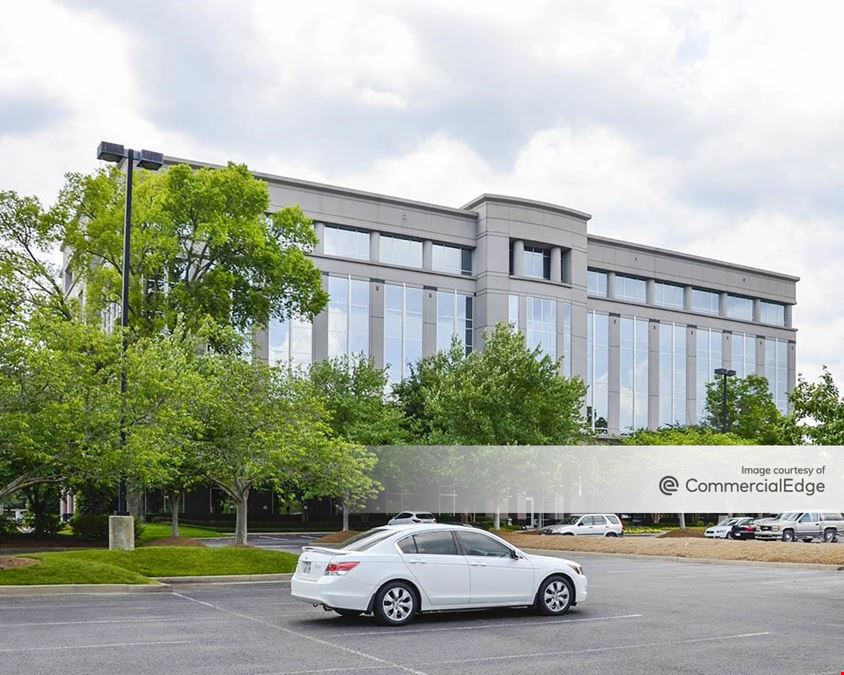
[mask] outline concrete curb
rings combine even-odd
[[[198,576],[164,577],[154,577],[155,580],[163,584],[170,585],[193,584],[238,583],[282,582],[291,580],[293,573],[279,573],[277,574],[228,575]]]
[[[604,556],[631,558],[646,560],[656,560],[706,564],[751,566],[764,567],[822,570],[831,572],[844,571],[844,567],[836,564],[802,563],[742,560],[699,558],[672,556],[590,551],[564,551],[556,549],[540,549],[524,548],[531,553],[541,555],[549,555],[574,559],[581,557]]]
[[[148,584],[71,584],[49,585],[0,585],[0,597],[74,595],[95,595],[156,592],[165,592],[169,590],[169,586],[158,581]]]

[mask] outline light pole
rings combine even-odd
[[[127,375],[125,365],[125,356],[128,344],[129,290],[132,213],[132,190],[133,172],[135,161],[142,168],[155,171],[162,167],[164,162],[163,154],[147,150],[135,151],[116,143],[100,142],[97,151],[97,159],[118,164],[126,159],[126,175],[122,273],[121,312],[122,340],[120,390],[122,412],[127,387]],[[134,524],[129,517],[127,501],[127,490],[125,477],[121,476],[119,487],[116,517],[124,519],[121,527],[116,520],[114,528],[129,526],[128,542],[125,536],[118,536],[110,523],[109,538],[110,548],[134,548]],[[125,450],[126,436],[123,413],[121,412],[120,431],[120,449]]]
[[[718,368],[714,370],[715,375],[722,376],[723,380],[722,393],[722,432],[726,434],[729,428],[728,421],[728,408],[727,385],[727,380],[728,378],[736,375],[736,371],[732,369]]]

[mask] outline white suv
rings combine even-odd
[[[387,525],[409,525],[426,523],[424,524],[436,523],[436,520],[431,512],[412,511],[403,511],[392,518],[388,521]]]
[[[586,514],[582,515],[573,515],[559,523],[540,528],[540,534],[547,535],[593,536],[601,536],[612,537],[623,536],[623,524],[615,514]]]

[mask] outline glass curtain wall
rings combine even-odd
[[[620,327],[620,413],[619,424],[621,432],[627,432],[647,427],[648,423],[648,320],[635,317],[622,317]]]
[[[542,298],[527,297],[527,321],[526,342],[529,349],[539,347],[542,351],[553,359],[557,359],[556,336],[556,301]]]
[[[422,289],[409,287],[403,285],[385,284],[384,361],[387,370],[389,383],[396,384],[409,375],[409,365],[419,360],[422,356],[423,324]]]
[[[715,379],[714,370],[723,367],[722,332],[706,328],[697,328],[696,359],[696,408],[698,424],[705,420],[706,396],[707,384]]]
[[[686,326],[681,324],[665,323],[660,323],[659,356],[659,426],[677,424],[682,425],[686,423]]]
[[[369,356],[369,281],[331,275],[328,279],[329,301],[328,330],[328,357],[358,354]]]
[[[787,372],[788,366],[787,350],[788,346],[787,341],[773,338],[765,338],[765,371],[768,384],[777,408],[784,414],[788,412]]]
[[[748,375],[756,373],[756,348],[754,336],[748,334],[738,333],[734,333],[732,339],[732,349],[731,368],[736,371],[736,376],[742,378]]]
[[[587,312],[587,417],[588,423],[593,430],[606,431],[608,426],[608,413],[609,399],[608,380],[609,358],[609,319],[608,315],[591,312]]]
[[[284,365],[297,367],[310,365],[312,358],[312,322],[305,320],[295,318],[282,321],[272,318],[268,327],[268,360],[270,365]]]
[[[473,346],[473,297],[452,291],[437,291],[437,351],[445,351],[450,348],[453,336],[457,336],[464,348],[466,354],[471,353]]]

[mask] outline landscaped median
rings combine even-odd
[[[534,534],[508,533],[501,532],[502,536],[520,548],[531,549],[657,556],[719,560],[817,564],[844,566],[844,545],[749,541],[713,540],[697,538],[663,538],[623,537],[619,538],[556,536],[542,536]]]
[[[17,585],[74,584],[154,584],[154,577],[172,577],[276,574],[294,572],[298,555],[247,547],[206,548],[202,547],[148,547],[129,552],[91,549],[48,553],[34,553],[12,558],[13,563],[5,563],[0,557],[0,586]],[[31,560],[34,564],[20,563]]]

